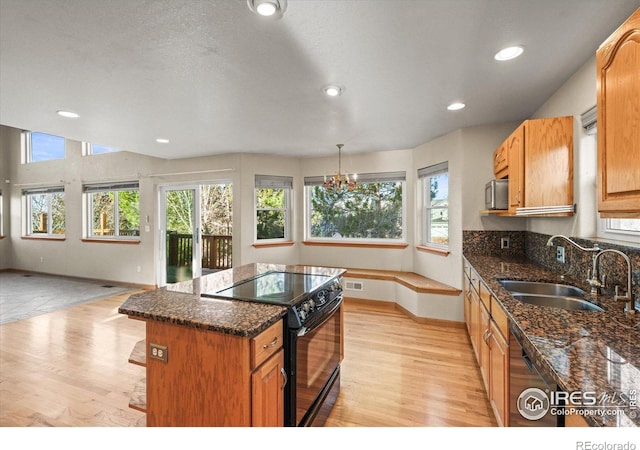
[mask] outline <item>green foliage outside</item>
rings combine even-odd
[[[285,237],[285,225],[286,217],[285,204],[286,200],[285,195],[285,189],[257,188],[256,193],[257,239],[276,239]]]
[[[312,210],[311,215],[311,236],[316,237],[329,238],[333,237],[342,238],[367,239],[401,239],[403,234],[402,205],[402,182],[382,182],[380,183],[359,183],[353,191],[330,192],[322,186],[314,186],[310,189]]]
[[[139,209],[140,205],[139,190],[132,190],[130,191],[112,191],[96,192],[91,194],[92,208],[93,213],[92,220],[93,228],[92,235],[105,236],[139,236],[140,232],[140,214]],[[118,223],[116,229],[116,219]]]

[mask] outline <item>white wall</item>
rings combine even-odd
[[[596,140],[595,136],[587,136],[581,125],[580,115],[596,105],[596,63],[594,55],[576,73],[533,114],[531,118],[537,118],[574,115],[574,202],[577,206],[577,212],[574,216],[565,218],[533,218],[529,220],[529,231],[550,234],[561,234],[578,237],[595,237],[596,233],[597,214],[596,187],[597,163],[597,151]]]

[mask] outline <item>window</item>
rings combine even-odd
[[[109,153],[118,152],[121,150],[117,148],[83,142],[82,148],[82,152],[83,156]]]
[[[291,193],[293,182],[291,177],[255,175],[255,183],[256,241],[275,240],[290,240],[290,215]]]
[[[126,239],[139,239],[140,234],[139,189],[139,182],[130,182],[128,183],[100,184],[85,185],[83,188],[87,207],[86,236],[90,238],[100,238],[111,239],[115,238]]]
[[[23,131],[22,136],[22,143],[24,158],[24,162],[30,163],[50,160],[61,159],[65,159],[65,138],[38,132]]]
[[[405,172],[396,172],[392,173],[375,173],[358,175],[358,183],[352,191],[329,191],[322,185],[323,177],[305,177],[305,189],[307,205],[306,238],[312,240],[323,240],[332,241],[341,240],[371,242],[379,243],[385,241],[396,243],[405,241]]]
[[[35,189],[23,190],[23,195],[26,214],[25,215],[25,234],[28,236],[39,236],[64,237],[65,231],[65,212],[64,191],[64,187],[48,187]]]
[[[423,226],[422,241],[422,245],[443,248],[448,248],[448,162],[438,164],[423,168],[418,170],[418,176],[421,182],[423,218],[422,222]]]
[[[640,219],[626,219],[622,218],[618,219],[611,218],[609,219],[600,219],[598,227],[598,237],[617,240],[628,241],[636,243],[640,243]]]

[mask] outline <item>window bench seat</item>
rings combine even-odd
[[[385,302],[402,311],[414,320],[424,323],[433,322],[450,322],[455,326],[464,327],[464,321],[462,291],[448,285],[412,272],[370,269],[347,268],[343,285],[345,299],[350,302]]]

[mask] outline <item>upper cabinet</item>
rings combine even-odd
[[[601,45],[596,54],[597,70],[598,154],[598,209],[603,217],[633,217],[640,218],[640,8],[632,16]]]
[[[509,180],[508,187],[509,209],[499,215],[520,216],[542,215],[546,216],[573,215],[573,116],[525,120],[501,145],[494,153],[494,173],[497,178],[505,178]],[[504,153],[505,162],[500,165],[495,164],[502,157]]]

